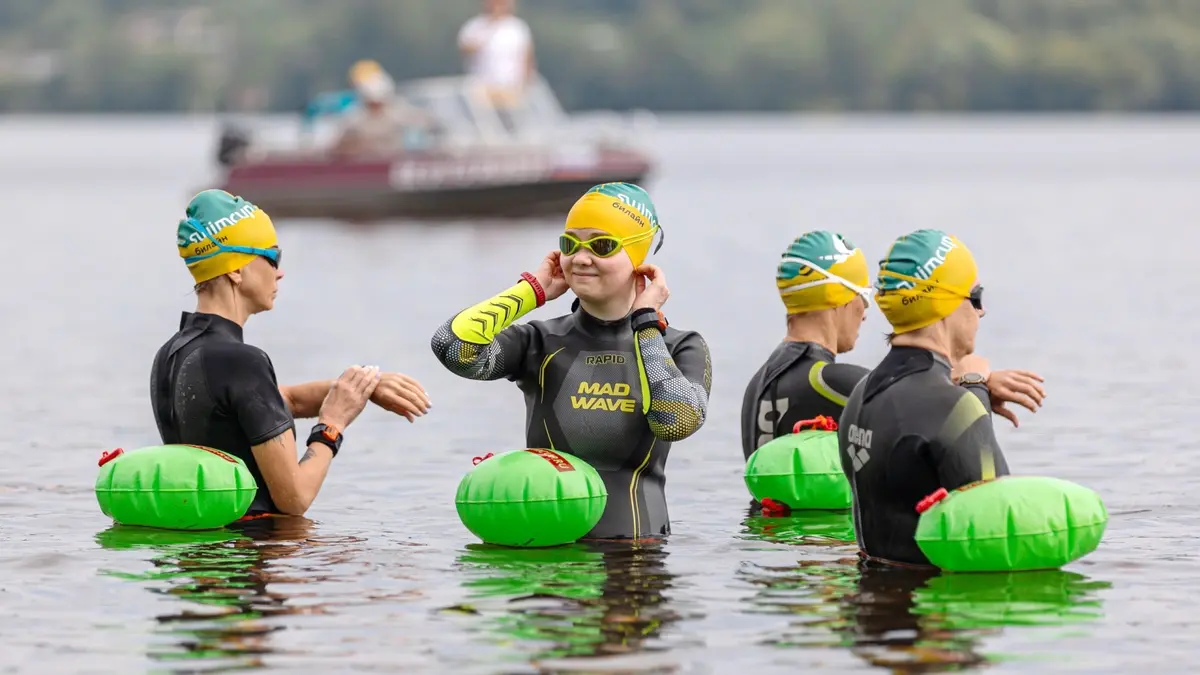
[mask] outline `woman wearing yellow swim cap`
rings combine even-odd
[[[526,447],[560,449],[587,461],[601,474],[610,496],[603,516],[588,538],[636,539],[669,535],[670,527],[664,490],[664,468],[671,445],[694,434],[706,420],[711,371],[708,347],[699,333],[669,328],[660,310],[670,295],[661,269],[644,263],[654,237],[662,234],[653,203],[643,189],[623,182],[595,185],[579,199],[568,214],[558,249],[549,253],[535,273],[522,273],[520,282],[501,293],[457,314],[438,329],[430,342],[435,355],[451,372],[475,380],[510,379],[525,393],[527,412]],[[570,314],[549,320],[513,323],[531,311],[569,291],[577,295]]]
[[[429,400],[419,382],[398,373],[381,373],[377,367],[350,366],[337,380],[324,380],[289,386],[278,384],[272,362],[263,350],[243,342],[243,329],[250,316],[272,309],[282,273],[281,254],[272,221],[258,206],[221,190],[205,190],[191,200],[177,228],[177,247],[195,282],[197,311],[183,312],[178,331],[158,350],[151,369],[151,396],[154,415],[163,444],[194,444],[226,451],[245,462],[259,487],[246,516],[278,514],[303,515],[314,500],[343,441],[343,430],[357,418],[369,400],[412,421],[429,409]],[[297,463],[295,418],[319,418],[304,443],[308,450]]]

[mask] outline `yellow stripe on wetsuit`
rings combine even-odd
[[[809,383],[815,392],[819,394],[823,397],[838,405],[844,407],[847,402],[847,398],[834,390],[825,382],[822,375],[822,371],[829,363],[818,360],[811,368],[809,374]]]
[[[987,410],[977,396],[969,391],[964,391],[947,418],[939,435],[945,444],[951,445],[979,419],[988,415]],[[988,480],[995,478],[995,467],[994,454],[989,447],[980,447],[981,479]]]

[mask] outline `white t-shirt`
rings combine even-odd
[[[495,87],[515,87],[523,83],[527,70],[527,56],[532,43],[531,31],[525,21],[512,15],[497,19],[484,15],[478,15],[466,22],[459,31],[458,42],[460,46],[478,45],[478,49],[469,59],[468,72],[480,78],[485,84]]]

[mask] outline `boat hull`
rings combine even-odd
[[[643,183],[651,172],[648,160],[638,153],[624,150],[600,152],[588,158],[562,159],[543,154],[517,154],[464,157],[414,155],[390,161],[328,161],[320,158],[280,157],[233,165],[219,187],[250,200],[276,218],[307,218],[352,220],[413,219],[514,218],[564,214],[583,192],[597,183],[618,181]]]

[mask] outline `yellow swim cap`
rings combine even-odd
[[[977,265],[969,249],[957,238],[938,230],[922,229],[901,237],[893,243],[885,258],[881,260],[876,284],[878,305],[897,334],[910,332],[932,324],[949,316],[968,298],[978,278]]]
[[[376,61],[367,59],[363,59],[358,61],[352,65],[348,72],[348,79],[352,85],[356,85],[383,72],[382,66]]]
[[[813,231],[797,237],[783,254],[776,275],[777,287],[789,315],[834,308],[847,304],[857,297],[869,298],[869,277],[866,259],[862,251],[841,235],[826,231]]]
[[[267,214],[250,202],[221,190],[211,189],[197,194],[188,204],[185,218],[179,222],[177,230],[177,244],[179,255],[183,258],[197,284],[242,268],[259,256],[271,257],[277,253],[268,249],[279,244],[273,224]]]
[[[655,233],[661,230],[654,205],[646,191],[639,186],[628,183],[603,183],[590,188],[573,206],[567,216],[564,230],[593,229],[600,230],[621,239],[623,247],[635,268],[643,264],[650,251]],[[663,244],[660,235],[658,249]]]

